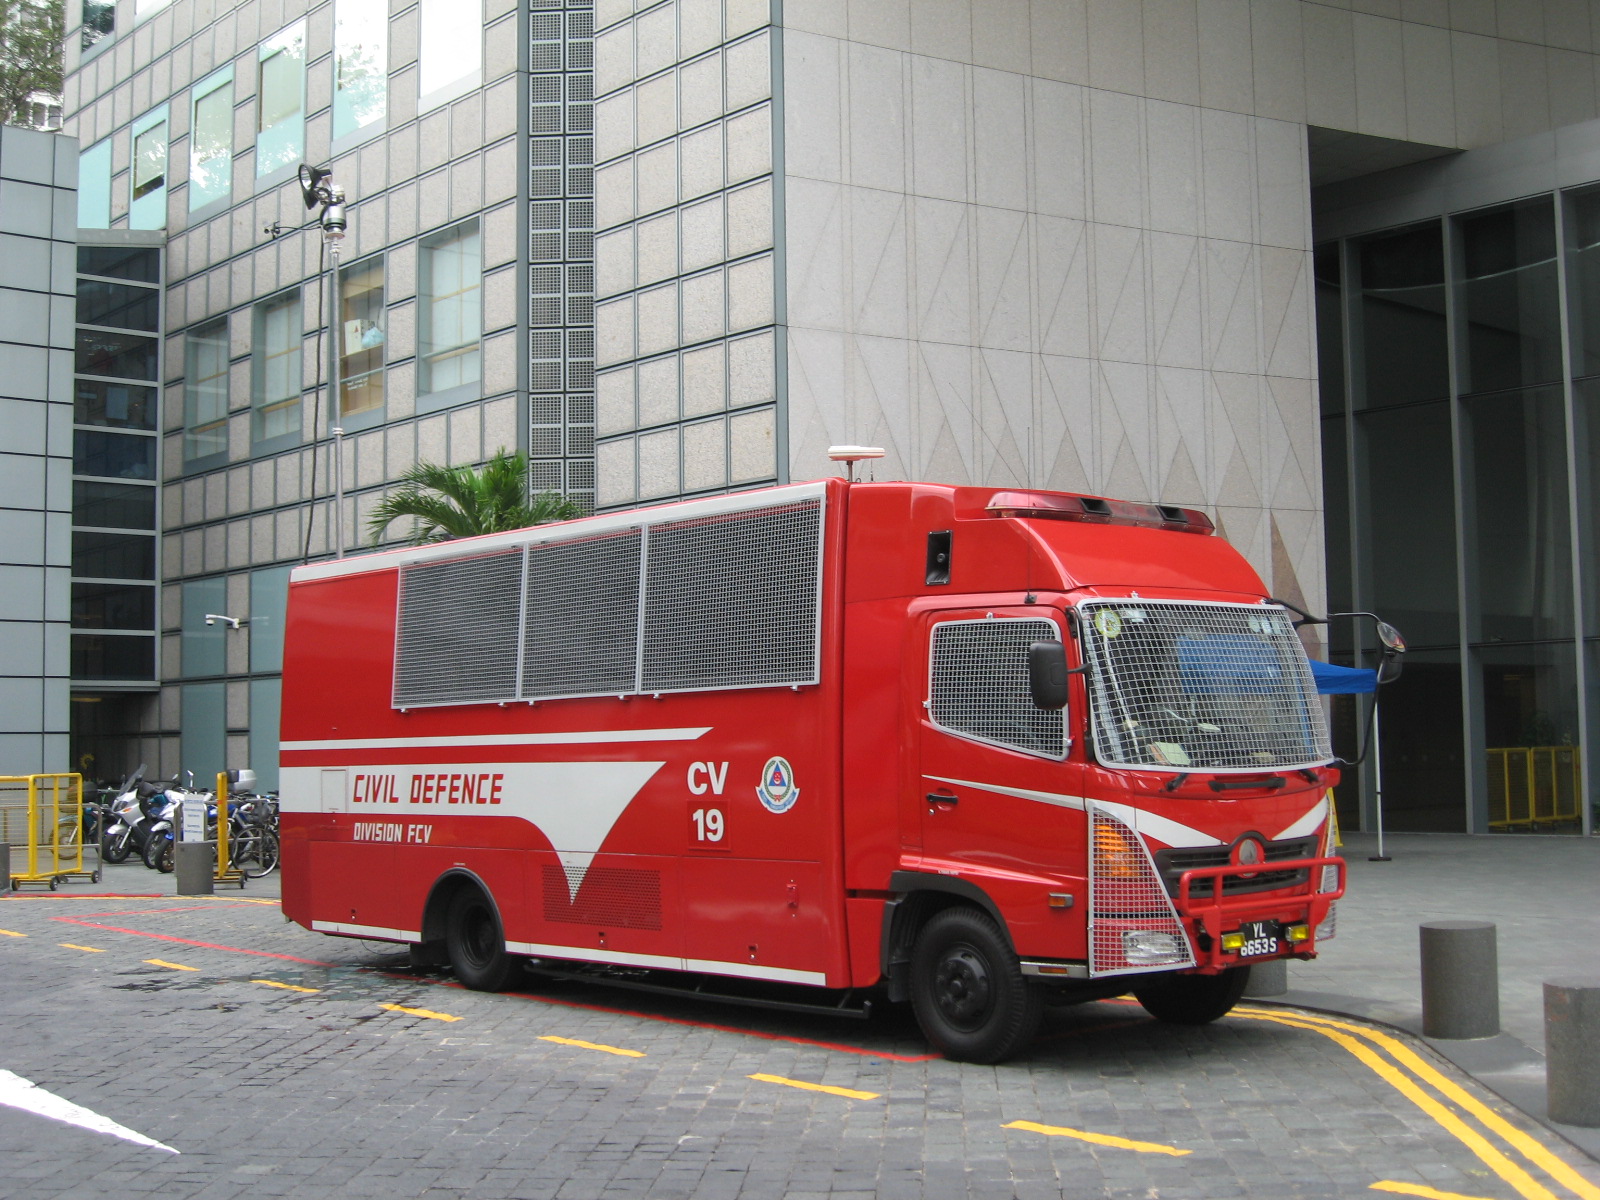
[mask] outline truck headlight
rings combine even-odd
[[[1185,947],[1178,934],[1155,931],[1129,931],[1122,934],[1124,956],[1130,964],[1145,965],[1186,961],[1188,957]]]

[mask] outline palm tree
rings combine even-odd
[[[400,485],[373,510],[368,522],[371,543],[378,544],[391,523],[402,516],[415,518],[409,541],[418,545],[510,530],[582,516],[577,504],[551,490],[528,497],[526,457],[501,449],[480,468],[445,466],[421,462],[402,475]]]

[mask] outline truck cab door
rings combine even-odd
[[[1017,939],[1018,920],[1060,933],[1061,919],[1047,908],[1047,892],[1067,890],[1085,874],[1085,816],[1081,798],[1082,766],[1068,759],[1073,714],[1067,709],[1048,711],[1035,706],[1028,685],[1027,652],[1031,642],[1062,639],[1064,613],[1040,605],[1005,609],[946,609],[924,613],[918,642],[924,657],[916,775],[909,782],[919,793],[922,836],[922,870],[974,883],[999,905]],[[1058,947],[1059,936],[1046,939]]]

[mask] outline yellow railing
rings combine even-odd
[[[25,883],[48,883],[53,891],[61,881],[80,875],[98,881],[99,869],[84,867],[83,826],[83,782],[78,773],[44,773],[24,776],[0,776],[0,841],[23,853],[22,870],[16,869],[15,861],[6,885],[13,891]]]
[[[234,866],[231,859],[229,805],[229,785],[228,772],[217,773],[215,794],[217,812],[216,825],[216,836],[217,846],[214,882],[244,886],[244,877]]]
[[[1581,764],[1578,747],[1573,746],[1491,748],[1487,750],[1490,829],[1536,829],[1540,826],[1581,822],[1580,799],[1582,792]]]

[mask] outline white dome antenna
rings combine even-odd
[[[827,453],[830,460],[845,463],[847,481],[854,482],[854,465],[860,461],[884,458],[885,448],[855,445],[830,446]]]

